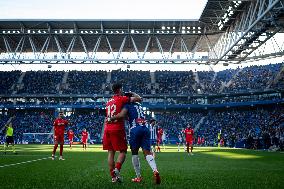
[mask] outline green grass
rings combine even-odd
[[[78,145],[71,150],[65,145],[64,153],[65,161],[47,159],[8,167],[0,167],[0,188],[26,188],[71,189],[98,188],[102,189],[109,188],[125,188],[129,189],[136,188],[173,188],[177,189],[184,188],[240,188],[244,189],[249,188],[283,188],[284,184],[284,154],[279,152],[270,152],[223,148],[194,148],[194,156],[188,156],[183,152],[177,152],[177,146],[169,146],[156,156],[156,160],[162,180],[161,186],[155,186],[153,183],[151,170],[140,152],[140,156],[143,179],[143,183],[131,183],[131,178],[135,175],[131,162],[131,153],[129,152],[121,173],[124,179],[124,183],[111,183],[107,163],[107,153],[98,145],[91,145],[87,151],[83,151]],[[0,161],[0,166],[32,160],[48,157],[51,155],[52,145],[17,145],[16,149],[19,155],[14,155],[9,151],[5,156],[1,150]]]

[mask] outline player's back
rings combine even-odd
[[[123,105],[129,102],[129,97],[123,96],[115,95],[107,102],[106,107],[106,116],[108,117],[112,117],[116,115],[121,112]],[[120,130],[124,129],[124,121],[122,118],[121,120],[117,120],[116,122],[107,123],[106,125],[106,129],[111,130]]]
[[[139,103],[129,103],[125,105],[125,107],[128,111],[128,120],[131,128],[132,127],[137,125],[144,126],[145,126],[146,122],[145,115],[141,106]]]

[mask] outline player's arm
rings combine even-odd
[[[112,122],[113,121],[124,118],[127,116],[127,111],[129,111],[125,108],[124,107],[121,111],[121,112],[114,116],[109,118],[108,121]]]
[[[53,137],[55,137],[55,127],[57,123],[55,122],[57,121],[54,121],[53,128]]]

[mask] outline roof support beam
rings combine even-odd
[[[210,53],[210,59],[218,59],[214,64],[216,64],[221,61],[234,61],[235,63],[239,63],[247,58],[246,57],[259,47],[279,31],[281,28],[276,21],[280,12],[284,9],[282,0],[257,0],[255,1],[250,1],[246,11],[242,12],[238,17],[240,19],[236,19],[226,31],[216,44],[214,48],[215,53]],[[267,38],[264,40],[261,38]]]
[[[96,58],[96,54],[98,49],[99,48],[102,36],[101,34],[97,40],[92,52],[91,57]]]

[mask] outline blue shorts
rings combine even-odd
[[[151,148],[150,137],[150,133],[149,129],[145,126],[137,126],[133,128],[131,128],[130,133],[130,139],[129,144],[130,142],[130,148],[133,149],[139,149],[140,147],[144,150],[149,150],[149,152]]]
[[[157,139],[150,139],[151,143],[151,145],[155,146],[156,144]]]

